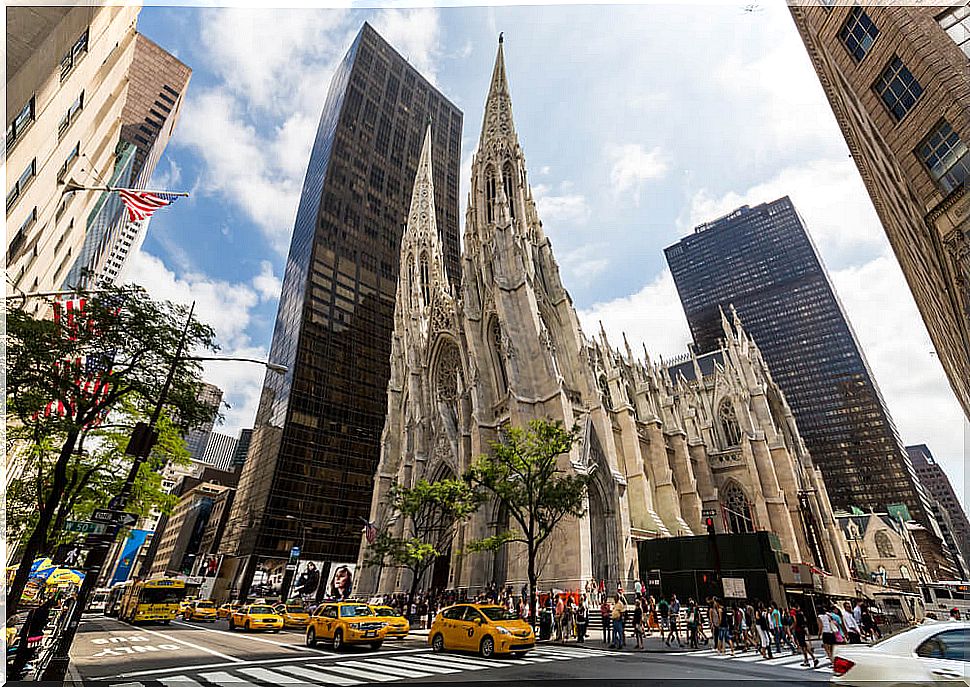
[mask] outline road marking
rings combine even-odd
[[[384,658],[376,659],[370,659],[370,662],[375,663],[391,665],[403,665],[407,667],[412,666],[439,674],[443,674],[460,672],[459,668],[447,667],[440,665],[436,665],[419,657],[411,657],[407,656],[393,659]]]
[[[359,670],[343,664],[338,663],[333,665],[322,666],[323,669],[336,672],[339,670],[339,674],[345,674],[351,677],[358,678],[363,680],[384,681],[391,681],[396,679],[393,675],[377,674],[363,670]]]
[[[246,683],[246,681],[239,677],[223,671],[201,673],[199,676],[211,683],[216,684],[235,684]]]
[[[327,682],[339,685],[355,685],[360,683],[360,680],[351,679],[340,675],[334,675],[320,670],[316,670],[317,666],[288,666],[277,666],[276,670],[284,672],[313,681]]]
[[[468,670],[479,670],[487,668],[489,666],[483,665],[479,662],[475,662],[465,658],[453,655],[448,655],[436,654],[438,661],[447,665],[451,665]]]
[[[215,651],[206,647],[188,642],[166,634],[152,630],[144,629],[142,631],[147,633],[156,635],[175,642],[207,653],[229,661],[235,663],[243,663],[245,659],[242,659]]]
[[[158,681],[167,686],[168,687],[192,687],[193,685],[196,687],[200,687],[199,683],[184,675],[177,675],[171,677],[163,678]]]
[[[372,659],[363,662],[359,665],[369,671],[380,673],[386,673],[398,678],[422,678],[431,676],[433,672],[420,671],[416,668],[399,664],[395,664],[391,666],[381,665]]]
[[[285,643],[253,636],[245,632],[240,632],[210,628],[204,628],[194,625],[178,621],[173,621],[173,624],[190,628],[194,630],[228,635],[238,637],[242,637],[249,640],[261,642],[300,651],[311,651],[312,649],[301,644]]]
[[[241,668],[239,672],[270,684],[305,684],[305,681],[279,672],[257,667],[251,668]]]

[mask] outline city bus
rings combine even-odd
[[[148,621],[154,621],[167,624],[176,617],[180,603],[185,597],[186,589],[184,580],[169,578],[154,578],[146,580],[133,582],[122,597],[118,613],[118,618],[131,624]]]

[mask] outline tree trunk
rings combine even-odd
[[[73,430],[68,433],[53,472],[53,481],[34,529],[24,549],[19,566],[7,594],[6,609],[6,619],[12,618],[16,613],[35,557],[46,548],[48,531],[67,482],[66,471],[79,434],[78,430]]]
[[[536,558],[536,552],[531,543],[528,548],[528,558],[529,598],[530,617],[534,626],[538,623],[537,611],[537,604],[538,600],[537,589],[537,578],[535,562]]]

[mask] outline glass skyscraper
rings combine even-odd
[[[362,528],[368,514],[386,411],[390,350],[401,241],[421,146],[429,120],[433,122],[433,154],[436,217],[452,283],[459,281],[458,200],[462,113],[386,43],[370,25],[364,24],[333,78],[319,124],[296,217],[269,360],[289,368],[285,375],[267,371],[250,447],[221,551],[231,556],[230,589],[234,596],[245,594],[255,573],[258,584],[277,584],[294,547],[300,547],[300,559],[326,567],[356,561]]]
[[[743,325],[762,352],[773,377],[786,396],[803,439],[823,476],[833,507],[885,510],[888,505],[904,503],[912,517],[937,532],[929,503],[841,305],[805,227],[788,196],[753,208],[744,206],[719,219],[704,224],[665,251],[698,352],[716,351],[722,333],[720,309],[735,308]]]

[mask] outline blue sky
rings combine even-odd
[[[198,301],[198,312],[216,328],[225,353],[264,356],[271,339],[283,264],[312,140],[333,70],[365,19],[464,111],[462,204],[467,194],[467,170],[477,141],[498,32],[503,30],[516,124],[542,219],[587,332],[602,323],[614,338],[622,331],[657,355],[681,354],[690,336],[661,251],[697,225],[738,207],[790,195],[813,235],[905,442],[928,444],[963,496],[966,427],[892,253],[785,6],[766,2],[751,13],[741,3],[710,5],[467,7],[367,10],[339,9],[299,10],[144,7],[138,29],[194,69],[179,124],[151,185],[192,191],[191,198],[157,214],[130,276],[160,297]],[[207,377],[224,389],[230,405],[223,430],[231,434],[253,422],[263,372],[254,366],[217,363],[207,366]]]

